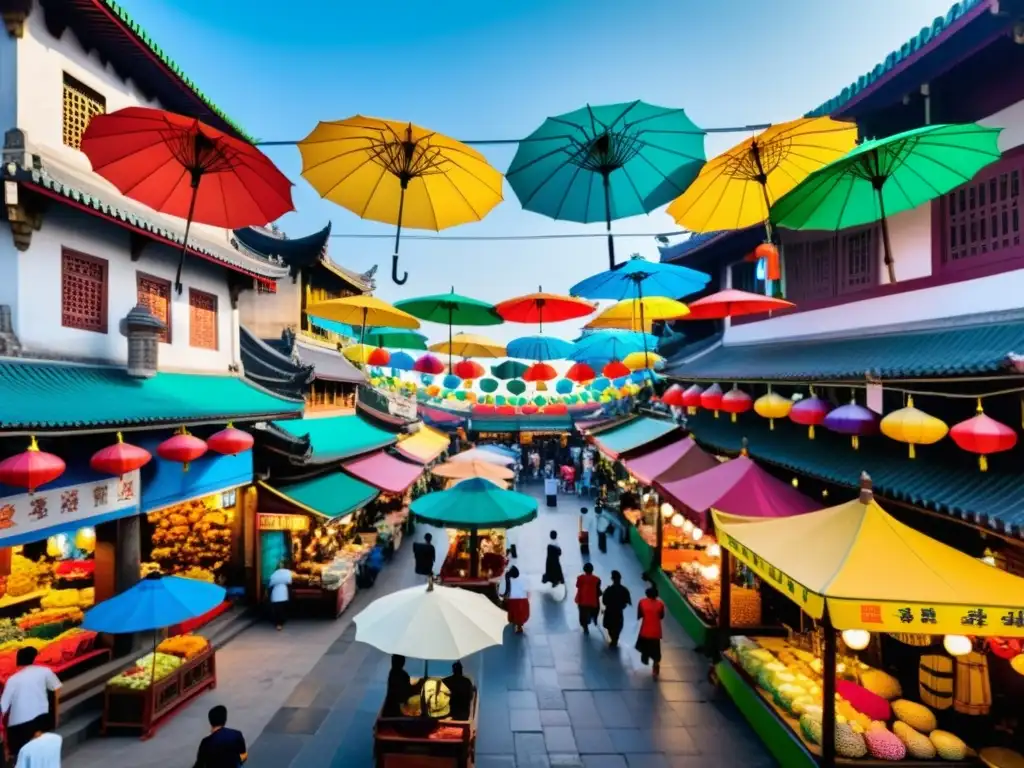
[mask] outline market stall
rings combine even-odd
[[[1024,637],[1024,580],[934,540],[894,519],[874,501],[869,477],[863,475],[860,498],[832,508],[781,519],[751,520],[713,512],[724,561],[734,558],[800,609],[802,620],[785,639],[735,636],[715,668],[717,677],[778,761],[788,767],[899,760],[905,765],[924,765],[939,761],[968,764],[988,749],[1019,750],[1019,698],[1007,681],[1024,668],[1019,639]]]
[[[405,458],[423,465],[430,465],[440,457],[449,449],[450,439],[446,434],[425,424],[421,424],[420,428],[410,435],[400,438],[394,449]]]

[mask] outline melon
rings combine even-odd
[[[835,743],[836,753],[840,756],[846,758],[859,758],[865,756],[868,750],[863,736],[854,731],[850,724],[837,724],[835,734]]]
[[[820,744],[822,736],[822,724],[820,719],[809,714],[805,714],[800,717],[799,724],[802,732],[807,739],[815,744]]]
[[[904,759],[907,751],[903,742],[894,734],[888,730],[870,729],[863,735],[869,753],[876,759],[890,761],[896,761]]]
[[[945,731],[938,730],[934,730],[929,734],[929,738],[934,746],[939,757],[945,760],[954,761],[961,761],[965,759],[968,753],[968,747],[963,741],[953,734]]]
[[[937,728],[937,722],[935,714],[927,707],[918,703],[903,699],[892,702],[892,710],[896,719],[904,722],[919,732],[927,734]]]
[[[884,698],[851,681],[839,680],[836,684],[836,690],[842,697],[848,701],[852,708],[866,716],[869,720],[877,720],[886,721],[890,719],[891,713],[889,702]]]
[[[871,669],[861,673],[860,678],[861,685],[867,690],[889,701],[900,698],[902,692],[900,684],[898,680],[890,675],[880,670],[875,669]]]
[[[902,721],[896,721],[893,726],[893,732],[905,745],[910,756],[916,759],[931,759],[935,758],[937,751],[929,737],[917,731]]]

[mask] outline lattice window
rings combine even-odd
[[[842,233],[839,238],[840,252],[837,292],[842,295],[873,287],[878,284],[879,242],[879,230],[876,226]]]
[[[137,303],[147,308],[152,315],[165,324],[165,330],[159,337],[159,341],[166,343],[171,343],[171,283],[167,280],[139,272],[137,276]]]
[[[789,244],[784,242],[783,259],[785,269],[787,298],[797,301],[821,300],[834,297],[834,271],[835,260],[834,238],[829,237]]]
[[[190,287],[189,294],[190,316],[190,346],[213,350],[218,350],[217,296]]]
[[[62,253],[61,287],[62,315],[62,326],[76,329],[103,333],[107,333],[108,285],[108,264],[106,260],[64,249]]]
[[[82,136],[92,118],[96,115],[105,113],[106,109],[105,97],[64,72],[63,81],[63,144],[79,150]]]

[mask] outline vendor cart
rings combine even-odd
[[[440,583],[449,586],[456,586],[484,593],[493,599],[497,599],[508,562],[507,558],[504,554],[504,536],[502,531],[478,532],[474,530],[469,532],[450,532],[450,547],[440,570]],[[499,540],[493,552],[481,552],[480,539],[486,537]]]
[[[421,716],[413,717],[384,717],[382,708],[374,726],[374,768],[472,768],[475,763],[475,755],[478,714],[478,695],[475,694],[469,720],[435,719]]]

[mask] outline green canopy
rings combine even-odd
[[[499,383],[498,381],[492,378],[484,378],[479,381],[478,385],[481,390],[486,393],[493,393],[498,389]]]
[[[367,329],[363,338],[363,343],[376,347],[385,347],[414,350],[427,350],[426,341],[427,337],[423,334],[416,331],[403,329],[379,327]]]
[[[394,306],[420,319],[452,326],[453,325],[488,326],[500,324],[504,322],[495,310],[492,304],[455,293],[453,288],[450,293],[411,298],[396,302]]]
[[[514,379],[506,383],[506,389],[514,395],[520,395],[526,391],[527,386],[525,382],[520,379]]]
[[[449,490],[430,493],[411,502],[410,509],[418,521],[426,524],[463,530],[506,529],[522,525],[534,519],[537,514],[537,501],[530,496],[501,488],[490,481],[480,478],[471,478],[458,483]]]
[[[379,490],[340,471],[334,471],[317,478],[283,486],[275,487],[261,481],[261,486],[298,507],[331,520],[342,519],[367,505],[379,495]]]
[[[498,365],[491,367],[491,373],[496,377],[503,380],[507,380],[519,378],[527,371],[529,366],[521,362],[512,360],[508,360]]]

